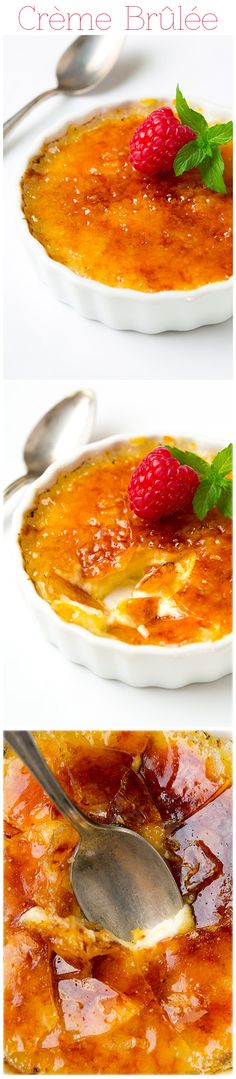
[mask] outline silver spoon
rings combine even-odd
[[[95,88],[111,71],[120,53],[124,36],[110,31],[109,34],[93,35],[81,35],[73,42],[60,58],[56,69],[57,85],[51,89],[39,94],[4,123],[3,128],[4,136],[8,134],[14,127],[32,108],[36,104],[60,92],[66,94],[83,94]]]
[[[27,472],[4,489],[4,499],[6,499],[25,484],[38,478],[47,468],[50,464],[57,463],[63,456],[68,458],[75,453],[79,446],[87,443],[91,436],[94,423],[96,407],[96,397],[92,390],[81,390],[70,396],[66,397],[45,414],[31,432],[26,441],[23,454]]]
[[[178,888],[163,858],[144,838],[129,829],[112,825],[94,825],[70,799],[54,777],[30,733],[25,731],[7,731],[4,738],[26,765],[60,811],[80,834],[80,841],[74,852],[71,869],[71,879],[73,890],[80,907],[89,921],[95,922],[119,938],[128,941],[132,940],[132,931],[136,929],[149,930],[180,912],[183,905]]]

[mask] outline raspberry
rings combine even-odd
[[[178,511],[190,508],[195,491],[199,483],[199,477],[193,468],[187,465],[181,465],[171,454],[168,449],[160,446],[149,453],[140,463],[134,471],[128,489],[131,509],[140,517],[146,520],[152,520],[171,515]]]
[[[130,161],[135,169],[147,175],[160,174],[171,171],[176,154],[183,145],[196,138],[195,133],[187,126],[181,124],[169,107],[161,107],[152,112],[136,129],[130,143]]]

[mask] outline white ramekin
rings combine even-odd
[[[32,261],[39,275],[46,285],[50,287],[57,299],[75,308],[79,314],[86,318],[99,321],[114,329],[131,330],[150,334],[173,330],[178,331],[190,330],[205,325],[219,323],[226,320],[232,315],[233,301],[233,290],[232,277],[226,281],[220,281],[189,290],[172,290],[153,293],[147,293],[130,289],[112,287],[78,275],[60,263],[51,259],[40,242],[31,235],[20,205],[21,229],[23,238]],[[204,102],[202,106],[210,122],[220,119],[224,122],[230,118],[229,112],[225,109]],[[130,108],[134,102],[120,102],[103,109],[98,108],[78,119],[81,124],[92,120],[94,116],[111,111],[117,107]],[[69,125],[69,120],[60,132],[47,135],[43,141],[58,137]],[[38,153],[40,149],[38,144],[32,148],[31,157]],[[166,104],[173,106],[173,102],[166,100]]]
[[[51,487],[61,471],[70,471],[107,449],[119,446],[136,437],[140,437],[140,433],[107,438],[83,447],[77,457],[49,467],[42,477],[30,486],[14,515],[13,524],[14,555],[18,582],[25,598],[36,615],[43,631],[48,640],[59,648],[66,658],[88,668],[98,676],[109,679],[115,679],[137,687],[151,687],[176,688],[196,682],[208,682],[216,680],[230,673],[232,669],[232,634],[228,635],[214,642],[208,642],[179,646],[131,645],[114,638],[96,636],[89,631],[79,626],[64,622],[54,611],[47,602],[38,595],[24,568],[19,541],[19,536],[23,522],[25,511],[29,509],[38,493]],[[204,445],[203,452],[215,452],[215,448]]]

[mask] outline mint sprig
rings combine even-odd
[[[197,473],[200,481],[193,498],[193,507],[195,514],[199,520],[203,520],[212,507],[218,506],[223,516],[232,518],[232,481],[229,476],[233,466],[233,447],[231,442],[227,447],[217,453],[210,464],[203,458],[189,451],[184,451],[174,447],[166,446],[172,456],[178,460],[181,465],[187,465],[194,469]]]
[[[205,186],[212,190],[222,194],[226,193],[226,186],[223,178],[224,162],[220,147],[233,139],[233,125],[231,121],[226,123],[209,126],[204,116],[190,108],[178,85],[176,91],[176,108],[181,124],[189,126],[196,135],[196,138],[185,145],[178,152],[174,161],[174,171],[176,177],[193,168],[199,167],[201,178]]]

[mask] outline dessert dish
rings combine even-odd
[[[165,329],[184,329],[230,317],[230,281],[232,270],[232,145],[225,145],[222,150],[225,168],[226,195],[205,188],[197,169],[175,177],[173,170],[163,175],[140,175],[129,161],[129,146],[137,126],[154,107],[155,100],[125,105],[93,114],[83,121],[71,124],[66,130],[44,144],[28,164],[21,183],[22,207],[31,255],[36,258],[46,281],[50,281],[59,297],[76,306],[84,314],[120,328],[129,328],[152,332]]]
[[[107,677],[118,677],[133,684],[176,685],[197,679],[202,680],[220,677],[230,666],[231,598],[231,521],[215,506],[201,522],[191,508],[156,521],[141,521],[130,507],[128,488],[136,467],[150,450],[166,441],[172,447],[174,439],[131,439],[123,437],[89,445],[76,460],[59,469],[51,469],[32,487],[15,519],[14,532],[17,536],[17,561],[24,593],[34,607],[50,639],[55,640],[71,659],[86,664]],[[193,444],[181,439],[178,446],[193,449]],[[212,456],[210,448],[203,453],[203,459]]]
[[[116,940],[98,926],[87,924],[75,901],[70,884],[70,860],[79,836],[57,811],[17,757],[7,749],[5,763],[5,1053],[7,1066],[22,1073],[108,1074],[182,1074],[225,1071],[231,1066],[232,950],[231,915],[231,740],[199,732],[54,732],[37,733],[35,737],[54,772],[74,800],[94,821],[123,824],[142,833],[166,858],[180,887],[188,919],[177,935],[170,928],[168,939],[140,941],[138,931],[131,946]]]
[[[38,593],[64,621],[83,626],[95,634],[113,636],[129,644],[180,645],[218,639],[231,631],[232,599],[230,574],[231,522],[215,507],[201,523],[190,507],[157,520],[141,520],[130,508],[128,496],[129,484],[135,469],[153,449],[152,441],[139,439],[109,451],[68,473],[60,473],[55,484],[38,496],[25,517],[20,537],[20,544],[25,569]],[[127,591],[127,596],[119,600],[119,589]]]

